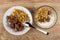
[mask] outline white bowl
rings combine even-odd
[[[30,27],[27,27],[22,31],[15,32],[12,28],[9,27],[6,17],[10,15],[14,10],[14,9],[18,9],[24,11],[29,17],[31,25],[32,23],[32,16],[29,10],[24,7],[20,6],[16,6],[9,8],[5,13],[3,17],[3,23],[4,27],[10,34],[17,35],[22,35],[29,31],[30,29]]]
[[[34,19],[35,22],[39,27],[44,28],[50,28],[54,26],[57,21],[57,13],[55,9],[50,6],[45,5],[40,7],[37,9],[38,10],[39,8],[46,7],[53,12],[52,13],[50,16],[50,21],[48,22],[43,23],[37,22],[35,18]],[[35,12],[35,14],[36,14],[36,13]],[[34,14],[34,16],[35,16],[35,15]],[[36,11],[36,12],[37,12],[37,11]]]

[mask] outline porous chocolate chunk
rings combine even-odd
[[[11,23],[9,24],[11,28],[15,28],[14,23]]]
[[[18,31],[16,27],[14,30],[16,33]]]
[[[48,15],[52,14],[51,13],[51,11],[48,11]]]
[[[23,30],[24,28],[24,26],[21,26],[19,29],[19,31]]]
[[[17,24],[15,24],[15,28],[19,31],[19,25]]]

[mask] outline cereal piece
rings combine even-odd
[[[45,20],[48,22],[50,21],[50,17],[48,16],[49,17]]]

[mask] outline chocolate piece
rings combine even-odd
[[[11,23],[9,24],[11,28],[15,28],[14,25],[14,23]]]
[[[22,31],[24,28],[24,26],[21,26],[19,29],[19,31]]]
[[[19,25],[17,24],[15,24],[15,28],[19,31]]]
[[[15,30],[15,32],[19,31],[16,29],[18,28],[13,29]]]
[[[51,11],[48,11],[48,15],[52,14],[51,13]]]

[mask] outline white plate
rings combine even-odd
[[[34,17],[35,24],[36,23],[39,27],[43,28],[47,28],[54,27],[52,26],[56,23],[57,19],[57,13],[55,9],[49,6],[45,5],[43,6],[42,6],[39,8],[45,7],[49,8],[47,9],[52,11],[52,12],[50,16],[50,18],[51,18],[49,22],[41,23],[36,21]],[[39,9],[38,7],[37,11]],[[34,14],[34,16],[35,16],[35,15]]]
[[[20,35],[24,34],[30,30],[30,27],[26,27],[23,31],[16,32],[11,28],[9,27],[6,17],[10,15],[13,11],[14,9],[18,9],[24,11],[29,17],[31,25],[32,23],[32,16],[29,10],[24,7],[20,6],[16,6],[9,8],[5,13],[3,17],[3,24],[5,29],[11,34],[16,35]]]

